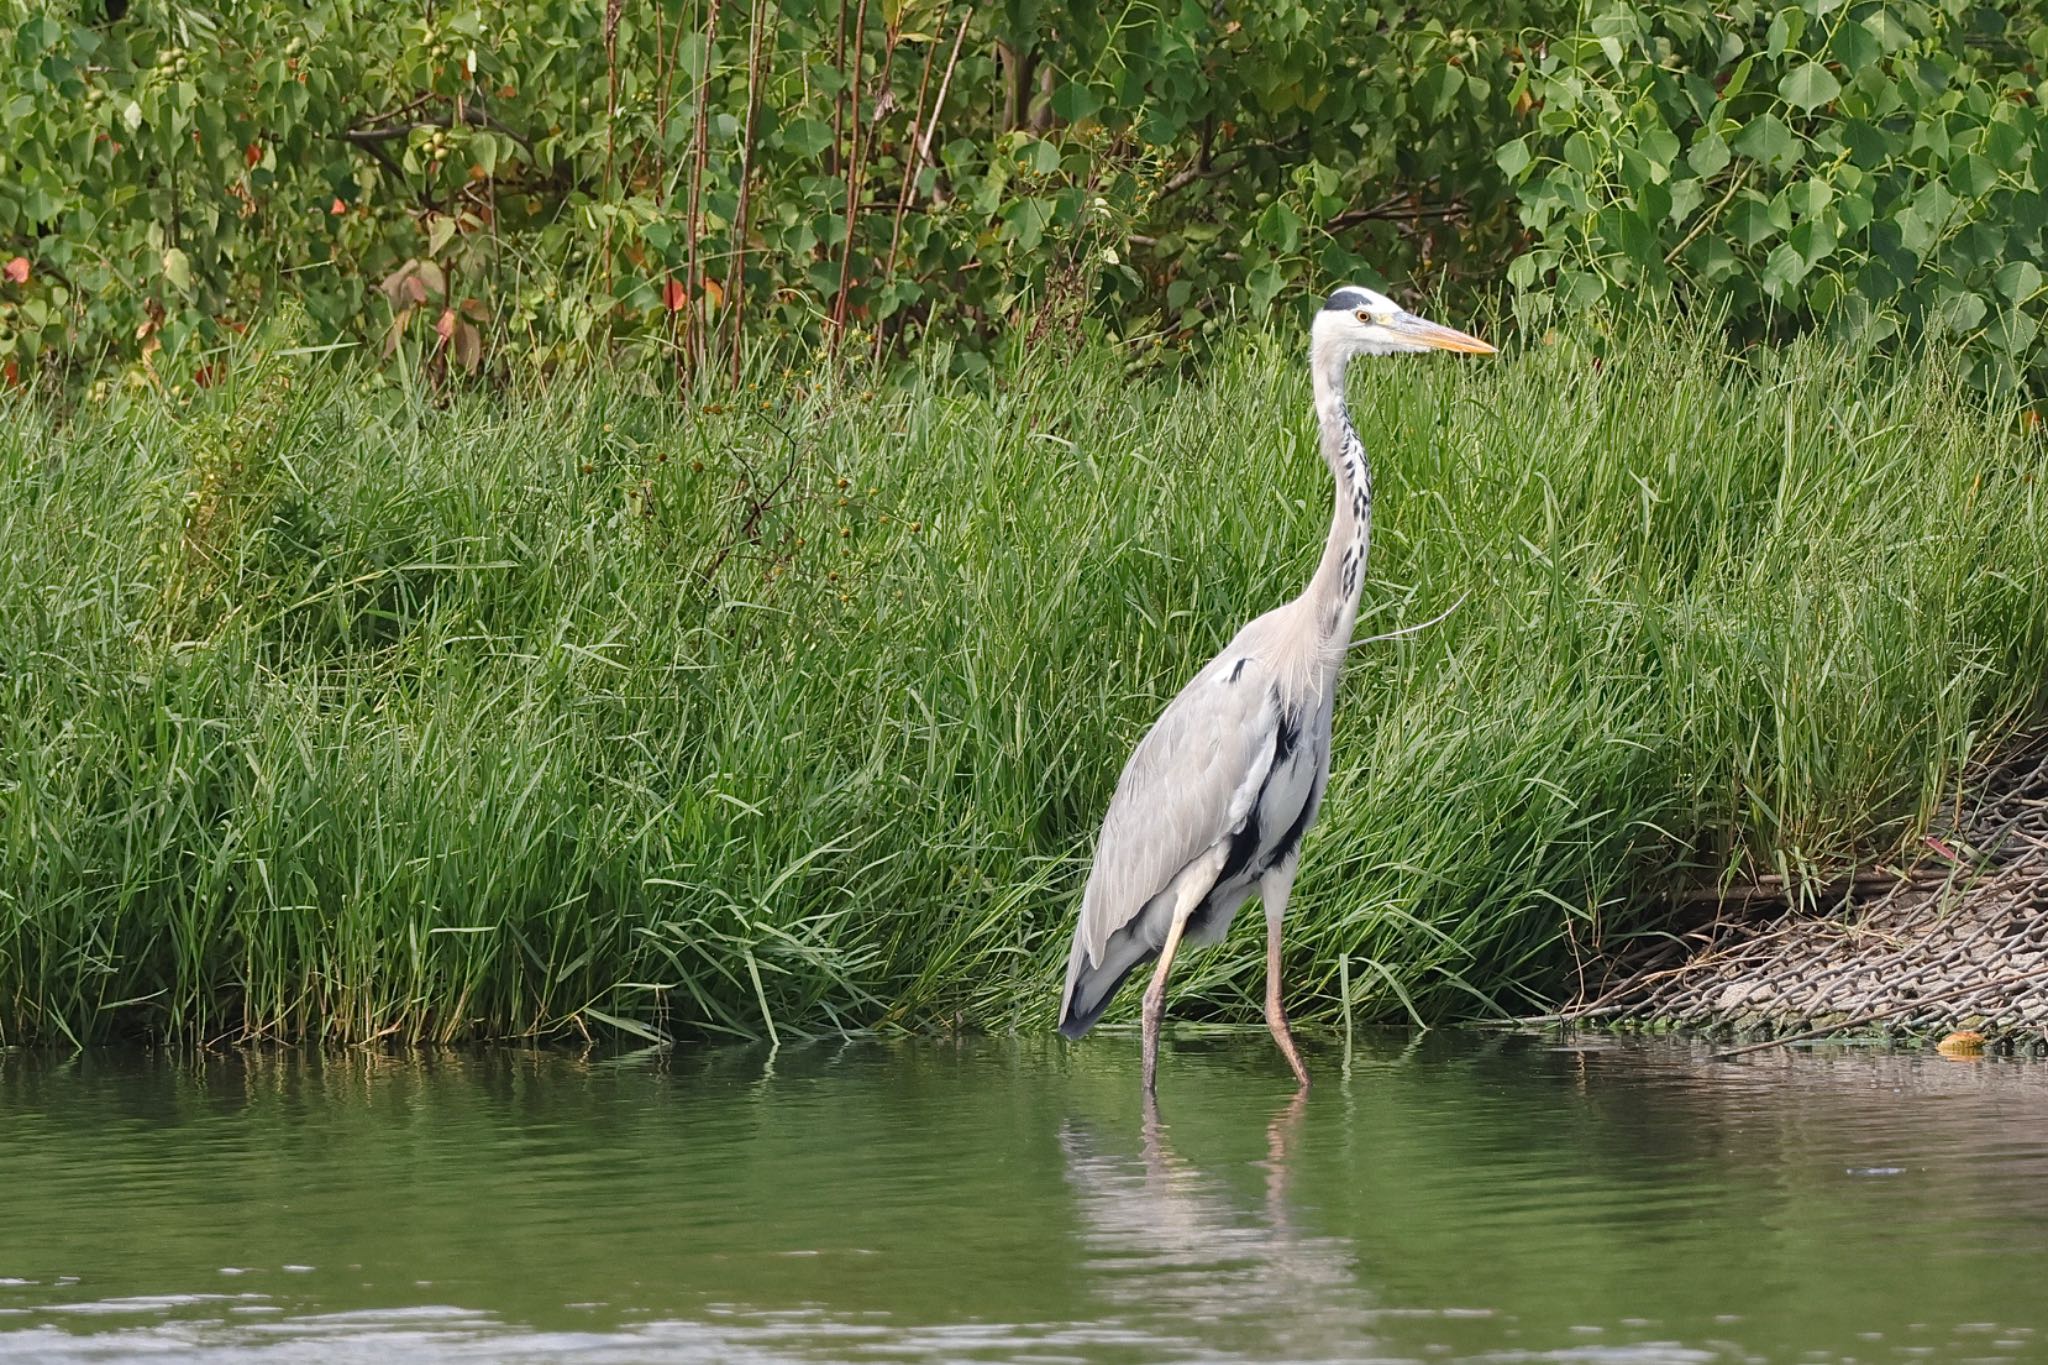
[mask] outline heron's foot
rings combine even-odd
[[[1283,1008],[1277,999],[1268,999],[1266,1018],[1275,1041],[1294,1074],[1301,1092],[1307,1092],[1311,1086],[1311,1080],[1293,1037]]]
[[[1156,1093],[1157,1054],[1162,1023],[1164,1002],[1163,993],[1147,990],[1143,1002],[1142,1077],[1144,1094],[1149,1101]]]

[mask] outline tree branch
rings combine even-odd
[[[1468,205],[1456,199],[1438,205],[1416,205],[1404,203],[1410,197],[1404,194],[1367,209],[1348,210],[1328,220],[1323,226],[1329,232],[1371,221],[1409,221],[1458,217],[1466,213]]]
[[[369,148],[381,143],[408,137],[415,131],[452,128],[459,119],[451,115],[424,116],[411,122],[384,126],[357,127],[346,129],[335,135],[340,140],[349,144]],[[486,111],[472,106],[462,108],[459,121],[467,126],[488,129],[511,137],[532,155],[535,144],[530,137],[508,126]]]

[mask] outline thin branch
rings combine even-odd
[[[839,88],[834,97],[833,133],[827,163],[827,175],[836,175],[840,169],[839,153],[844,130],[844,114],[848,82],[845,63],[847,30],[850,0],[840,0],[838,22],[833,55],[833,67],[840,77]]]
[[[1370,221],[1405,221],[1452,218],[1466,214],[1468,206],[1461,200],[1453,200],[1439,205],[1407,205],[1389,202],[1366,209],[1346,211],[1331,218],[1323,226],[1326,231],[1333,231]]]
[[[615,128],[618,105],[617,33],[623,7],[623,0],[607,0],[602,30],[608,77],[606,113],[606,191],[610,192],[614,178]]]
[[[859,194],[862,122],[860,118],[860,81],[868,0],[859,0],[855,20],[847,91],[853,115],[848,136],[849,143],[845,165],[846,195],[844,218],[844,238],[839,282],[832,311],[828,350],[835,352],[845,326]]]
[[[930,144],[938,123],[939,116],[945,105],[950,84],[969,22],[973,18],[974,6],[970,4],[958,31],[934,102],[929,125],[923,129],[919,142],[918,159],[926,164],[931,164]]]
[[[1668,266],[1675,262],[1682,253],[1711,224],[1747,181],[1750,167],[1746,163],[1740,173],[1734,177],[1727,190],[1708,213],[1702,216],[1680,241],[1667,253],[1663,263]]]
[[[698,87],[695,126],[693,131],[691,188],[685,227],[687,240],[684,340],[683,351],[693,369],[700,360],[698,302],[703,293],[698,275],[698,242],[701,226],[701,201],[708,156],[708,89],[720,0],[710,0],[704,32],[705,36]]]
[[[505,134],[521,144],[531,155],[534,143],[530,137],[506,125],[485,110],[466,105],[461,111],[460,118],[445,114],[420,118],[410,123],[379,127],[356,127],[342,130],[334,135],[340,141],[367,148],[386,142],[407,138],[415,131],[452,128],[458,121],[469,127],[484,128]]]
[[[732,322],[730,379],[736,389],[741,381],[743,328],[741,310],[745,284],[744,275],[756,131],[761,101],[760,91],[763,67],[763,32],[771,27],[769,0],[756,0],[750,15],[751,24],[747,107],[732,260],[729,270],[725,304]]]
[[[904,163],[888,253],[881,277],[885,284],[893,281],[905,220],[919,163],[914,153],[903,157]],[[924,61],[911,121],[906,132],[906,146],[914,147],[925,112],[925,102],[938,46],[935,40],[929,47]],[[872,358],[879,364],[884,341],[882,319],[877,317]],[[936,31],[942,35],[945,14],[942,9]]]

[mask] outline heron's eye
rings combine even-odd
[[[1365,309],[1358,309],[1355,314],[1357,320],[1363,323],[1370,323],[1372,319],[1370,312]]]

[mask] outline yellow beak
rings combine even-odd
[[[1431,348],[1463,353],[1494,354],[1497,348],[1471,335],[1409,314],[1400,321],[1397,330],[1403,338]]]

